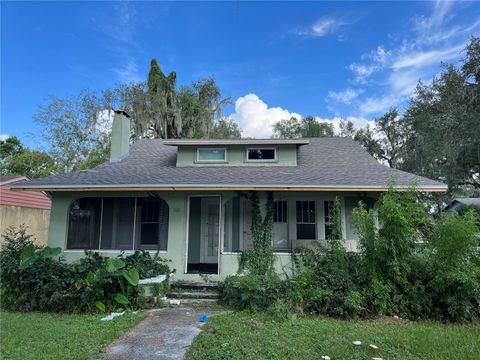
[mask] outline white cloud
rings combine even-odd
[[[302,115],[279,107],[271,108],[255,94],[248,94],[237,99],[235,103],[235,113],[231,114],[230,118],[237,122],[242,130],[242,137],[265,138],[270,138],[273,134],[273,125],[279,121],[284,119],[288,119],[294,117],[301,119]],[[374,127],[374,121],[369,120],[365,117],[359,116],[337,117],[327,118],[316,116],[315,119],[320,122],[326,122],[332,124],[334,131],[337,136],[340,132],[340,124],[349,121],[353,123],[355,130],[364,127],[368,124]]]
[[[374,64],[368,65],[352,63],[348,68],[355,74],[355,81],[359,83],[365,83],[367,79],[368,78],[373,74],[379,70],[380,68],[378,65]]]
[[[124,63],[121,67],[115,68],[112,69],[123,83],[138,82],[139,82],[143,80],[141,76],[140,75],[137,63],[135,59],[131,58],[129,58],[126,63]]]
[[[455,3],[448,1],[437,1],[431,3],[431,12],[426,15],[416,15],[411,20],[411,27],[408,32],[400,34],[391,34],[390,38],[392,43],[379,45],[362,55],[360,61],[351,63],[348,67],[353,73],[353,82],[364,84],[375,84],[378,94],[370,94],[357,99],[353,104],[357,105],[359,114],[373,114],[387,110],[391,106],[402,106],[414,92],[418,80],[429,82],[440,70],[440,62],[454,63],[462,58],[464,49],[471,35],[479,31],[480,27],[480,18],[470,23],[458,21],[455,25],[450,24],[455,15]],[[338,109],[333,109],[336,114]]]
[[[395,96],[390,96],[386,96],[378,97],[370,97],[361,103],[359,107],[360,113],[365,114],[372,114],[384,112],[390,108],[398,105],[399,97]]]
[[[235,103],[235,112],[230,117],[237,122],[242,130],[242,136],[246,137],[261,138],[268,138],[272,136],[273,132],[273,125],[278,121],[292,117],[301,118],[300,114],[294,113],[279,107],[275,107],[271,108],[256,95],[251,93],[237,99]]]
[[[420,51],[416,52],[413,51],[409,53],[399,55],[397,59],[392,64],[391,68],[396,70],[401,69],[413,67],[420,68],[433,65],[437,65],[443,61],[445,62],[452,59],[457,58],[460,52],[464,49],[465,45],[461,43],[461,45],[448,48],[441,50]]]
[[[7,134],[0,134],[0,140],[3,141],[9,138],[11,136]]]
[[[341,27],[350,23],[341,18],[332,17],[331,15],[327,17],[323,17],[319,19],[313,24],[307,28],[299,29],[295,32],[297,35],[311,37],[323,37],[327,35],[331,34],[337,31]],[[339,41],[341,41],[344,39],[340,36]]]
[[[356,89],[348,88],[343,91],[336,92],[331,90],[328,94],[328,98],[338,102],[343,102],[341,103],[349,104],[361,94],[362,94],[364,90],[362,89]]]

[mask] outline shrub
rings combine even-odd
[[[226,278],[224,282],[220,284],[219,290],[223,302],[232,307],[239,310],[263,310],[267,308],[277,300],[282,292],[282,282],[277,275],[273,274],[261,275],[248,274],[243,276],[230,276]]]
[[[293,254],[296,275],[290,282],[292,290],[292,300],[300,311],[311,313],[319,313],[333,316],[352,317],[359,315],[363,310],[363,301],[362,296],[358,291],[358,257],[352,253],[347,253],[343,247],[333,246],[326,247],[316,242],[313,248],[297,248]]]
[[[448,213],[444,215],[432,233],[430,240],[432,251],[429,258],[434,275],[429,285],[434,294],[434,304],[438,311],[437,316],[451,320],[470,320],[480,317],[480,268],[478,264],[477,235],[479,230],[476,224],[476,214],[472,210],[463,216],[459,216],[452,213]]]
[[[38,248],[31,242],[31,236],[26,233],[24,228],[17,230],[11,229],[4,235],[5,244],[0,252],[1,300],[1,308],[9,310],[66,312],[90,312],[98,310],[104,311],[122,308],[138,308],[145,305],[142,288],[138,286],[140,275],[149,276],[155,276],[163,273],[169,275],[170,271],[165,261],[156,256],[152,258],[149,253],[139,252],[126,257],[108,258],[92,252],[87,252],[85,257],[73,264],[68,264],[61,258],[57,258],[62,249],[54,249],[47,247]]]

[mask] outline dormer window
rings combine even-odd
[[[276,152],[276,148],[247,148],[247,161],[276,161],[277,159]]]
[[[197,162],[226,162],[226,149],[224,148],[197,148]]]

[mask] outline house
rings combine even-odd
[[[51,200],[45,193],[36,191],[30,191],[20,192],[11,190],[10,187],[15,184],[19,184],[28,181],[28,178],[21,176],[0,176],[0,233],[3,234],[8,227],[13,226],[17,227],[23,225],[28,227],[27,232],[35,236],[37,245],[47,245],[50,216]],[[0,245],[4,238],[0,237]]]
[[[399,190],[406,189],[414,180],[421,191],[444,192],[448,187],[440,183],[381,165],[358,144],[349,138],[214,140],[140,140],[129,146],[130,127],[128,115],[116,110],[112,132],[111,158],[109,162],[90,170],[67,174],[60,174],[16,185],[18,190],[37,190],[50,192],[53,202],[48,245],[62,248],[68,261],[78,259],[88,249],[111,255],[141,249],[161,252],[164,257],[171,260],[177,279],[198,280],[201,273],[213,274],[211,279],[218,279],[237,272],[239,252],[252,248],[251,225],[251,205],[240,192],[258,191],[264,202],[266,190],[274,193],[273,222],[273,246],[276,256],[278,269],[288,267],[291,260],[290,251],[297,246],[310,244],[315,240],[325,241],[331,228],[326,211],[338,195],[341,201],[342,211],[343,241],[348,250],[355,251],[357,239],[352,223],[352,211],[360,199],[373,206],[381,193],[387,190],[387,181],[395,176]]]
[[[446,210],[454,212],[458,214],[459,209],[463,206],[472,206],[477,207],[480,211],[480,198],[456,198],[452,200],[452,202],[444,209]]]

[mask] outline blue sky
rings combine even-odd
[[[207,76],[215,76],[224,95],[232,97],[234,103],[223,112],[240,123],[246,136],[269,137],[273,122],[292,115],[311,115],[336,123],[340,119],[350,119],[360,126],[380,115],[391,106],[404,106],[419,79],[429,81],[440,69],[439,62],[457,63],[463,56],[463,48],[471,35],[480,35],[480,2],[256,2],[236,1],[232,2],[173,3],[162,2],[1,2],[1,134],[16,135],[31,146],[36,146],[38,139],[28,134],[36,131],[32,119],[38,105],[44,103],[49,95],[64,96],[73,95],[85,88],[102,90],[119,83],[146,79],[151,58],[156,57],[165,72],[176,71],[179,86]]]

